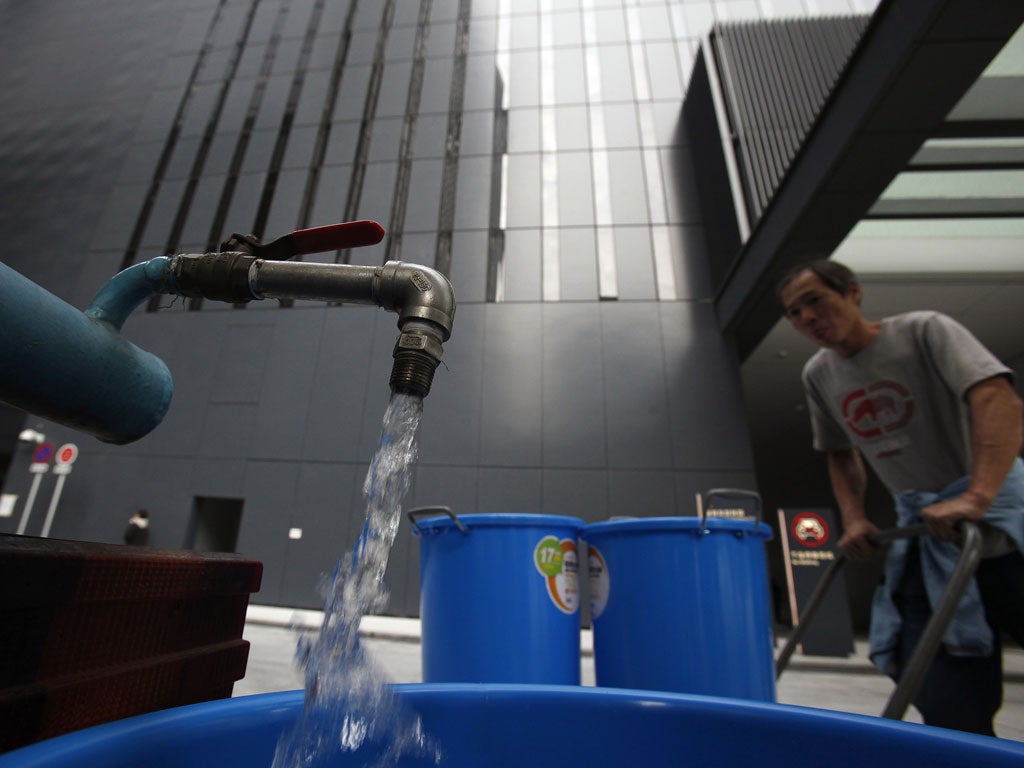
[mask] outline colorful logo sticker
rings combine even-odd
[[[829,529],[823,518],[814,513],[806,512],[796,515],[791,524],[791,529],[794,536],[802,545],[809,547],[816,547],[825,543],[829,537]]]
[[[590,598],[590,603],[592,618],[598,618],[604,611],[607,604],[610,586],[610,580],[606,563],[599,550],[591,544],[588,548],[588,567]]]
[[[560,541],[554,535],[545,537],[538,542],[534,554],[534,563],[538,571],[545,579],[547,589],[550,599],[559,610],[567,614],[576,613],[579,607],[578,568],[578,557],[576,543],[573,539],[564,539]]]

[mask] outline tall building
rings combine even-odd
[[[725,305],[764,281],[743,259],[727,262],[746,242],[739,233],[723,246],[721,218],[735,220],[735,208],[715,208],[726,183],[702,171],[721,134],[683,113],[693,75],[715,70],[700,54],[715,24],[838,16],[813,36],[835,55],[821,101],[837,86],[875,7],[873,0],[515,0],[176,0],[145,6],[118,0],[81,4],[63,0],[55,4],[0,3],[3,197],[0,214],[5,263],[81,309],[117,270],[159,255],[209,252],[234,231],[270,240],[293,230],[353,219],[376,219],[388,232],[378,246],[306,257],[311,260],[373,265],[397,259],[434,267],[450,277],[458,302],[454,330],[424,409],[418,468],[405,508],[442,504],[457,512],[533,512],[583,517],[691,515],[699,494],[718,487],[759,488],[740,375],[740,363],[772,323],[736,327]],[[317,582],[354,543],[363,519],[362,481],[379,437],[396,328],[394,314],[362,306],[264,300],[242,306],[165,298],[136,311],[123,335],[168,363],[176,386],[169,414],[152,434],[127,446],[111,446],[44,420],[8,413],[10,462],[3,492],[19,496],[0,531],[16,530],[30,483],[31,448],[13,438],[24,425],[81,449],[52,519],[51,536],[117,542],[132,511],[149,509],[153,546],[235,549],[265,563],[260,603],[318,607]],[[389,564],[390,614],[418,612],[418,547],[404,520]],[[38,533],[55,483],[47,474],[26,533]]]

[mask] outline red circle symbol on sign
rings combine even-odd
[[[796,516],[791,523],[791,529],[794,536],[802,545],[809,547],[816,547],[825,543],[829,536],[829,530],[824,518],[812,512],[805,512]]]
[[[66,465],[70,465],[77,459],[78,453],[78,449],[76,445],[70,443],[61,446],[57,453],[56,460],[58,464]]]
[[[44,442],[37,447],[33,455],[33,461],[36,463],[48,463],[53,456],[54,450],[53,444],[48,442]]]

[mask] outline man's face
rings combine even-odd
[[[849,342],[852,333],[863,320],[858,302],[861,294],[859,286],[854,284],[844,296],[824,283],[819,276],[809,269],[801,272],[782,289],[780,297],[784,306],[786,316],[798,331],[820,346],[828,348],[843,348],[845,342]]]

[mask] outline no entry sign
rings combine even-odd
[[[56,463],[60,465],[70,465],[74,463],[78,456],[78,447],[74,444],[68,443],[61,446],[56,453]]]

